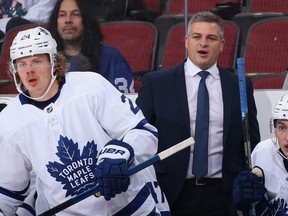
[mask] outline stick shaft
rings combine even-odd
[[[191,137],[173,146],[172,147],[157,154],[143,162],[135,166],[130,168],[128,172],[130,176],[145,168],[153,164],[158,161],[162,160],[172,155],[193,144],[194,144],[194,139]],[[39,216],[51,216],[65,209],[94,194],[98,192],[99,192],[98,185],[95,185],[95,186],[83,192],[56,206],[45,212],[40,214]]]
[[[135,174],[137,172],[153,164],[158,161],[162,160],[178,152],[194,143],[194,139],[191,137],[187,139],[165,150],[159,153],[147,160],[129,169],[129,175]]]
[[[238,74],[239,84],[240,101],[241,107],[241,113],[243,125],[243,137],[244,141],[245,159],[245,163],[246,169],[250,171],[252,169],[251,158],[251,146],[249,132],[248,108],[247,103],[247,97],[245,75],[244,62],[244,58],[238,58],[237,61]],[[250,216],[254,216],[256,215],[255,210],[255,206],[253,203],[249,209],[249,214]]]
[[[245,156],[245,164],[247,169],[251,171],[251,146],[249,132],[249,126],[248,113],[247,100],[246,83],[245,78],[244,59],[242,58],[238,58],[237,61],[238,74],[239,84],[240,101],[241,109],[241,113],[243,125],[244,144]]]

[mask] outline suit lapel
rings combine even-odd
[[[181,113],[180,114],[186,127],[188,130],[190,134],[190,120],[188,104],[187,97],[186,87],[184,69],[184,64],[182,64],[178,67],[177,67],[173,75],[174,76],[173,78],[175,81],[175,89],[171,91],[176,91],[177,99],[178,106],[180,106]]]
[[[235,91],[234,86],[234,81],[232,78],[232,73],[229,72],[219,68],[220,74],[221,85],[222,89],[223,107],[223,113],[224,117],[223,122],[223,143],[225,144],[227,139],[229,124],[230,126],[230,117],[232,110],[232,104],[234,92]]]

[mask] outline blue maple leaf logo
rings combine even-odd
[[[47,166],[46,164],[47,170],[54,179],[64,185],[63,189],[67,190],[66,197],[70,195],[76,195],[90,188],[95,185],[94,171],[96,167],[97,159],[97,146],[93,141],[88,143],[84,146],[82,154],[80,156],[80,151],[78,147],[78,142],[74,143],[72,139],[69,140],[67,137],[60,136],[58,143],[56,156],[57,155],[62,163],[54,162],[49,162]]]

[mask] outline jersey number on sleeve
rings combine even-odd
[[[140,109],[136,106],[135,108],[134,105],[130,99],[129,99],[124,95],[121,96],[121,101],[124,103],[128,101],[128,102],[130,106],[130,109],[135,115],[139,110]]]

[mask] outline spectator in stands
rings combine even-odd
[[[51,15],[48,26],[51,33],[57,43],[58,52],[59,51],[63,52],[70,66],[69,71],[92,71],[100,73],[102,75],[108,80],[119,90],[123,93],[129,93],[134,92],[134,76],[128,63],[120,53],[119,51],[112,47],[102,43],[103,35],[101,32],[100,26],[93,10],[93,1],[87,0],[58,0]]]
[[[185,38],[185,43],[188,53],[188,58],[180,66],[163,71],[154,71],[143,76],[142,87],[136,100],[137,104],[143,112],[148,121],[158,129],[159,135],[158,151],[162,151],[191,136],[195,138],[195,143],[193,147],[185,149],[177,154],[166,160],[159,162],[155,165],[158,180],[169,202],[172,215],[183,216],[191,215],[212,216],[235,216],[237,212],[233,204],[232,186],[234,178],[245,168],[245,156],[243,140],[243,126],[240,107],[239,85],[237,76],[232,73],[217,66],[217,59],[224,46],[224,38],[223,25],[220,18],[210,12],[200,12],[193,15],[188,24],[188,29]],[[199,177],[195,168],[202,168],[204,164],[196,165],[196,159],[199,154],[194,152],[200,145],[200,134],[196,133],[204,118],[195,115],[202,109],[197,109],[198,87],[199,83],[207,84],[208,94],[207,103],[201,108],[210,107],[207,111],[208,121],[200,132],[208,131],[206,137],[208,148],[206,152],[206,169]],[[256,116],[257,112],[253,93],[252,82],[247,80],[247,99],[249,114],[249,133],[251,140],[251,146],[255,146],[260,140],[259,126]],[[207,78],[201,81],[201,74],[206,74]],[[205,100],[203,95],[199,101]]]
[[[56,0],[2,0],[0,3],[0,51],[1,51],[5,34],[11,29],[17,26],[23,25],[31,23],[43,24],[47,23],[51,12],[55,4]]]
[[[32,23],[43,24],[47,23],[51,12],[57,0],[2,0],[0,4],[0,27],[1,31],[5,33],[5,32],[9,31],[13,27],[28,23]]]

